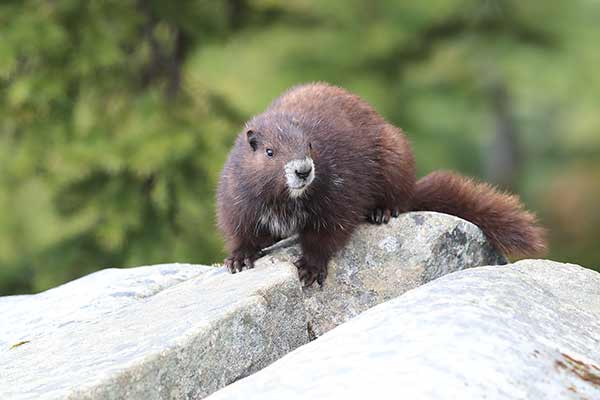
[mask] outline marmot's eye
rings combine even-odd
[[[309,149],[313,150],[312,149],[312,145],[309,141],[308,145]]]
[[[267,150],[266,148],[266,153],[269,157],[273,157],[274,153],[273,150],[268,148]]]

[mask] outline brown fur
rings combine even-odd
[[[421,180],[415,192],[415,167],[411,148],[403,132],[387,122],[366,102],[343,89],[322,82],[294,87],[283,94],[271,104],[265,112],[252,118],[238,136],[221,175],[217,197],[218,224],[226,239],[227,247],[231,254],[225,263],[233,273],[252,266],[261,249],[289,234],[299,233],[303,256],[298,262],[300,276],[307,285],[325,279],[327,263],[333,254],[346,244],[355,228],[366,219],[375,223],[387,223],[391,217],[412,209],[428,209],[455,214],[478,224],[500,250],[526,252],[543,247],[541,231],[535,224],[535,220],[514,197],[497,193],[487,186],[473,185],[467,179],[445,175],[437,175]],[[283,170],[288,161],[311,157],[314,162],[314,179],[300,198],[293,198],[289,195]],[[273,149],[274,156],[266,156],[266,149]]]
[[[531,213],[526,211],[517,196],[497,191],[490,185],[486,183],[478,183],[469,178],[463,177],[449,171],[436,171],[422,178],[417,182],[413,198],[412,210],[419,211],[436,211],[457,216],[471,222],[480,227],[491,242],[503,253],[514,255],[539,255],[543,253],[546,247],[544,230],[537,225],[536,217]]]

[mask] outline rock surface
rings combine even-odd
[[[288,355],[252,376],[237,382],[211,396],[211,400],[240,399],[349,399],[380,398],[421,399],[600,399],[600,274],[575,265],[539,260],[525,260],[502,268],[482,267],[450,274],[370,310]]]
[[[360,227],[347,247],[330,263],[329,276],[323,289],[315,287],[301,290],[295,267],[291,264],[299,255],[299,248],[279,243],[270,255],[258,261],[256,269],[233,275],[221,268],[176,264],[101,271],[37,295],[0,297],[0,399],[50,399],[61,398],[106,399],[129,398],[136,399],[201,398],[230,383],[262,368],[299,346],[368,309],[424,283],[453,271],[481,265],[506,262],[487,242],[478,227],[457,218],[437,213],[409,213],[384,226],[365,225]]]
[[[476,225],[453,216],[432,212],[404,213],[386,225],[362,225],[354,235],[351,241],[329,264],[328,277],[322,290],[317,284],[304,290],[305,300],[311,333],[317,337],[375,305],[399,296],[407,291],[446,274],[475,266],[506,264],[505,258],[497,253]],[[300,256],[299,246],[277,250],[271,255],[277,260],[293,261]]]
[[[222,269],[201,266],[170,264],[121,270],[113,269],[103,270],[37,295],[0,297],[0,399],[121,399],[200,398],[240,378],[260,369],[308,340],[302,296],[295,266],[283,263],[275,265],[263,260],[257,270],[231,276]]]

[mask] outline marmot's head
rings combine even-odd
[[[261,170],[261,177],[270,185],[275,185],[275,190],[282,191],[287,191],[290,197],[295,198],[302,196],[313,181],[315,176],[315,167],[312,156],[312,145],[294,117],[282,114],[264,114],[254,118],[246,124],[245,136],[247,144],[248,158],[252,165]]]

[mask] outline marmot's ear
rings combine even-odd
[[[255,132],[252,130],[247,130],[246,134],[248,143],[249,143],[253,151],[256,151],[258,143],[258,138],[256,132]]]

